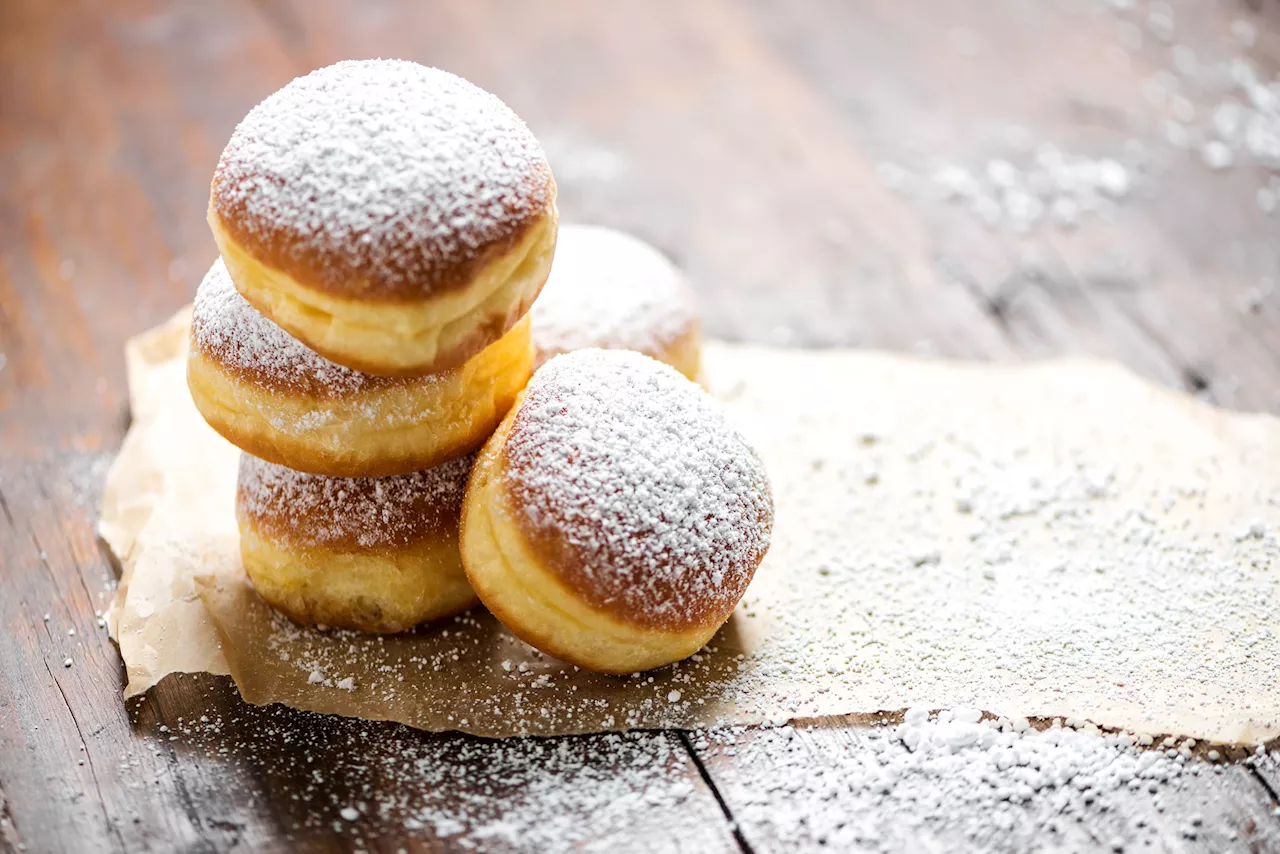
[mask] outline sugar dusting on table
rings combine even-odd
[[[1078,850],[1078,845],[1116,851],[1162,843],[1165,831],[1172,829],[1185,841],[1200,839],[1213,850],[1237,841],[1245,845],[1256,831],[1243,820],[1239,832],[1226,823],[1207,829],[1195,809],[1179,810],[1157,826],[1143,820],[1139,802],[1164,813],[1166,803],[1194,803],[1196,796],[1178,794],[1197,777],[1223,773],[1220,752],[1199,750],[1193,740],[1154,740],[1122,731],[1105,731],[1083,720],[1039,720],[983,716],[976,708],[930,711],[918,707],[874,725],[836,731],[819,729],[714,730],[694,735],[690,741],[714,776],[720,793],[749,839],[780,850],[821,846],[834,851],[901,851],[934,839],[941,850]],[[1252,764],[1276,761],[1260,748],[1232,754]]]
[[[714,798],[722,798],[746,841],[761,850],[808,848],[892,853],[919,839],[1012,850],[1055,840],[1067,849],[1082,836],[1117,851],[1126,843],[1159,844],[1164,827],[1149,826],[1129,807],[1136,796],[1156,805],[1182,803],[1196,778],[1223,773],[1224,762],[1186,739],[1158,741],[1077,721],[985,717],[975,709],[912,710],[843,729],[838,742],[824,737],[833,731],[800,727],[706,729],[683,735],[648,732],[612,733],[597,736],[495,741],[426,734],[384,723],[318,716],[277,707],[242,707],[229,719],[214,715],[160,726],[148,734],[144,749],[198,751],[214,762],[247,763],[265,779],[291,792],[280,818],[286,838],[330,831],[346,835],[357,849],[398,840],[446,840],[461,847],[609,851],[643,837],[651,849],[705,844],[728,835]],[[1231,826],[1207,827],[1193,808],[1174,816],[1180,837],[1210,845],[1237,841]],[[1280,752],[1234,751],[1232,761],[1276,767]],[[714,796],[701,781],[689,751],[698,757],[717,787]]]
[[[1219,173],[1237,169],[1254,179],[1249,204],[1258,216],[1275,216],[1280,209],[1280,76],[1268,72],[1265,51],[1256,49],[1258,25],[1244,14],[1216,32],[1199,11],[1191,11],[1180,24],[1180,12],[1164,0],[1095,0],[1059,5],[1064,15],[1086,15],[1115,30],[1107,59],[1124,67],[1147,70],[1137,102],[1120,109],[1121,101],[1097,105],[1124,117],[1127,139],[1102,151],[1075,151],[1059,140],[1036,138],[1032,129],[1021,125],[972,129],[972,134],[994,133],[1000,153],[977,163],[933,160],[904,163],[889,159],[877,164],[877,175],[886,188],[919,201],[945,201],[968,212],[990,228],[1023,234],[1051,225],[1068,232],[1095,218],[1112,220],[1132,197],[1144,195],[1151,176],[1186,165]],[[1079,106],[1092,105],[1083,97]]]

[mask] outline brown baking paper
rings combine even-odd
[[[977,707],[1000,715],[1077,717],[1132,730],[1248,744],[1280,735],[1280,420],[1228,413],[1152,385],[1119,368],[1087,360],[1020,366],[961,365],[866,352],[785,350],[711,344],[705,355],[706,383],[766,461],[774,486],[777,515],[773,547],[735,616],[699,656],[670,668],[625,679],[589,674],[541,655],[507,633],[482,609],[396,637],[304,629],[273,613],[254,593],[238,562],[233,506],[237,451],[206,428],[190,401],[183,378],[186,317],[130,341],[128,352],[135,422],[108,480],[102,532],[125,566],[110,622],[128,668],[127,697],[145,690],[172,671],[230,672],[245,700],[490,736],[765,722],[908,707]]]

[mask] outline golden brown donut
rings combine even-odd
[[[553,266],[545,286],[530,312],[535,350],[535,369],[556,355],[590,347],[635,350],[674,367],[692,380],[697,378],[700,354],[700,323],[694,294],[683,273],[657,249],[633,236],[602,226],[563,224],[560,229]]]
[[[532,352],[527,319],[461,367],[443,373],[414,378],[381,377],[355,372],[326,360],[261,315],[234,288],[220,259],[214,264],[196,292],[187,373],[192,398],[206,421],[226,439],[249,453],[297,470],[339,477],[398,475],[425,469],[478,449],[504,416],[531,373]]]
[[[557,238],[556,187],[541,147],[522,121],[496,97],[452,74],[404,60],[344,61],[298,78],[255,107],[235,130],[220,158],[212,181],[208,220],[233,281],[246,299],[277,324],[335,363],[370,374],[409,376],[439,372],[459,365],[497,340],[523,316],[545,282]]]
[[[237,509],[243,565],[261,598],[297,622],[383,633],[399,632],[425,621],[460,612],[475,603],[475,597],[462,569],[458,545],[459,518],[471,457],[455,460],[426,471],[397,477],[344,479],[300,473],[243,453],[239,473]]]
[[[536,373],[520,400],[476,459],[464,504],[461,544],[466,573],[483,604],[515,634],[546,653],[592,670],[625,674],[682,660],[701,648],[730,616],[769,547],[773,512],[769,481],[759,457],[729,425],[707,393],[670,367],[635,352],[587,349],[554,358]]]

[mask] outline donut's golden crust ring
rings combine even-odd
[[[463,571],[455,531],[434,532],[404,549],[342,552],[317,547],[297,548],[284,539],[271,537],[239,513],[242,560],[247,573],[263,600],[296,622],[309,625],[322,625],[375,633],[393,633],[406,630],[418,624],[465,611],[477,601]]]
[[[547,654],[593,671],[622,674],[647,670],[682,660],[703,648],[724,621],[716,618],[705,624],[677,631],[642,627],[587,604],[560,577],[549,570],[520,530],[502,483],[503,450],[519,401],[480,453],[473,467],[463,507],[461,534],[462,559],[468,579],[483,604],[514,634]]]
[[[421,471],[478,449],[505,415],[531,375],[533,354],[527,320],[461,367],[442,376],[370,388],[350,396],[322,399],[268,390],[219,364],[195,346],[190,351],[187,372],[192,398],[205,420],[227,440],[256,457],[303,472],[339,477],[381,477]]]
[[[701,337],[699,323],[695,320],[690,323],[679,336],[657,346],[641,348],[636,351],[658,361],[668,364],[692,381],[698,382],[701,363]],[[534,371],[556,356],[572,351],[559,347],[538,347],[535,340],[535,351]],[[618,349],[606,344],[594,344],[605,349]]]
[[[357,371],[383,376],[416,376],[440,372],[459,366],[504,335],[527,313],[548,277],[556,240],[558,217],[553,200],[509,248],[493,252],[465,287],[447,290],[420,300],[376,300],[337,295],[310,286],[263,259],[254,257],[222,220],[211,203],[208,220],[231,280],[244,298],[269,319],[330,361]]]

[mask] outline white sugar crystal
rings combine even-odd
[[[1205,163],[1214,170],[1223,170],[1229,168],[1234,160],[1234,156],[1229,146],[1219,140],[1211,140],[1202,147],[1201,153]]]

